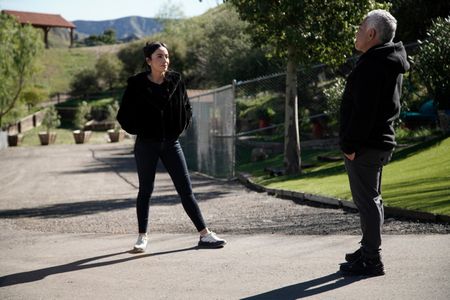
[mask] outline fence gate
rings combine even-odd
[[[182,144],[188,165],[191,170],[197,171],[214,177],[230,179],[235,176],[235,122],[236,118],[235,114],[234,89],[232,85],[228,85],[200,95],[190,97],[193,111],[193,119],[190,127],[180,139]]]

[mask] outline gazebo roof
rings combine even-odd
[[[3,10],[2,12],[16,17],[20,23],[25,24],[30,24],[37,27],[54,27],[73,28],[77,28],[74,24],[66,20],[60,15],[52,14],[48,14],[28,12],[8,10]]]

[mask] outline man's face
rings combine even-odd
[[[373,39],[374,35],[374,29],[372,28],[367,28],[367,24],[366,20],[364,20],[359,27],[355,37],[355,49],[362,52],[366,52],[371,46],[371,44],[370,44]]]

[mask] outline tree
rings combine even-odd
[[[100,36],[101,40],[106,44],[115,44],[116,42],[116,33],[114,29],[110,28],[111,29],[107,29],[104,31],[102,36]]]
[[[287,62],[285,113],[285,130],[284,163],[287,175],[301,172],[300,139],[298,126],[297,71],[299,65],[306,67],[316,63],[321,62],[335,66],[343,62],[352,53],[355,28],[362,20],[363,16],[370,10],[382,6],[376,4],[374,0],[364,0],[358,1],[340,0],[317,1],[313,0],[227,0],[236,7],[241,18],[250,23],[249,29],[253,34],[255,42],[260,45],[268,44],[272,45],[275,54],[285,58]]]
[[[432,24],[432,20],[438,17],[447,17],[450,13],[450,1],[446,0],[435,0],[431,1],[427,0],[388,0],[392,5],[391,13],[398,21],[395,40],[399,40],[405,43],[414,42],[420,39],[426,38],[426,31]]]
[[[44,101],[48,98],[48,93],[44,88],[37,86],[31,86],[24,89],[21,94],[21,101],[25,103],[27,106],[29,111],[40,103]]]
[[[120,49],[117,55],[119,59],[122,63],[122,70],[121,79],[126,80],[130,76],[142,70],[145,62],[144,55],[142,50],[145,44],[141,39],[139,41],[131,43],[124,47]]]
[[[99,83],[98,82],[96,72],[93,70],[87,69],[83,69],[76,75],[71,83],[71,94],[77,96],[81,95],[85,97],[85,98],[89,98],[90,94],[100,91]]]
[[[103,54],[98,60],[95,67],[97,74],[98,80],[107,85],[109,89],[112,89],[119,79],[120,73],[122,69],[121,62],[116,55],[108,54]]]
[[[204,18],[202,28],[203,28],[202,37],[199,41],[198,46],[192,54],[198,56],[197,63],[193,65],[197,71],[209,86],[230,84],[233,79],[242,80],[252,78],[259,75],[266,75],[268,71],[272,73],[279,71],[279,67],[275,65],[275,58],[271,64],[265,55],[263,46],[255,47],[252,45],[251,36],[247,32],[248,23],[241,20],[235,8],[229,3],[217,8]]]
[[[110,28],[111,29],[107,29],[100,35],[91,35],[84,39],[83,43],[88,46],[94,46],[106,44],[115,44],[116,42],[116,35],[115,30]]]
[[[416,64],[419,75],[427,88],[428,92],[438,104],[439,110],[446,110],[450,109],[450,47],[449,41],[450,39],[450,15],[447,19],[437,18],[427,32],[428,37],[424,42],[420,42],[420,48],[416,58]],[[441,119],[441,124],[445,124],[444,123]]]
[[[22,26],[11,16],[2,13],[0,16],[0,128],[2,124],[2,118],[14,108],[20,98],[23,89],[34,70],[33,67],[39,54],[43,49],[43,43],[39,33],[34,28],[29,25]]]

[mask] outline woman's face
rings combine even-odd
[[[167,71],[169,64],[170,63],[168,50],[164,47],[161,47],[152,53],[151,58],[146,57],[146,60],[148,64],[151,68],[152,72],[163,73]]]

